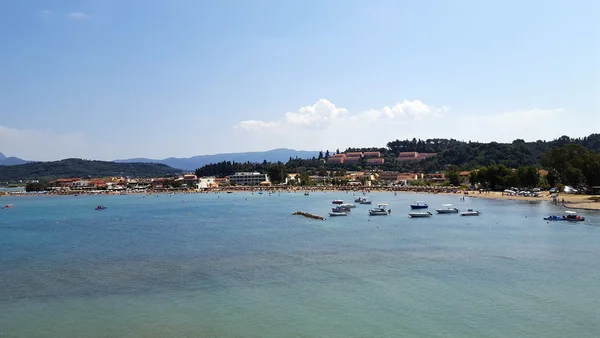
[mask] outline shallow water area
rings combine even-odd
[[[230,194],[1,197],[0,204],[14,204],[12,209],[0,210],[0,331],[7,337],[139,337],[190,336],[240,337],[436,337],[598,337],[600,313],[600,279],[598,259],[600,255],[600,213],[591,211],[580,211],[587,221],[575,223],[543,221],[541,217],[565,211],[544,202],[518,202],[468,198],[462,203],[457,196],[380,193],[368,194],[373,203],[388,203],[393,212],[388,216],[368,216],[369,205],[357,205],[348,216],[319,221],[290,215],[299,210],[326,217],[334,199],[354,202],[352,193],[315,192],[306,197],[301,192],[264,194],[236,193]],[[470,208],[483,212],[477,218],[435,214],[434,209],[447,202],[462,210]],[[433,218],[409,219],[410,204],[416,200],[428,202]],[[107,210],[93,210],[98,204],[107,206]]]

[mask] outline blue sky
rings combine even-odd
[[[596,1],[383,1],[324,0],[318,1],[182,0],[164,1],[118,0],[56,1],[26,0],[0,2],[0,149],[5,155],[40,160],[80,157],[97,159],[182,157],[223,152],[251,151],[285,147],[313,150],[343,148],[350,146],[382,146],[393,139],[447,137],[467,140],[496,141],[551,139],[562,135],[581,136],[600,131],[600,4]]]

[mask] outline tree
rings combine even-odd
[[[447,174],[447,178],[450,184],[454,186],[459,186],[461,182],[460,181],[459,169],[456,165],[452,165],[448,167]]]
[[[268,174],[270,178],[271,181],[275,184],[279,184],[285,182],[285,178],[287,177],[287,173],[285,167],[285,166],[280,163],[278,163],[270,166],[268,170]]]
[[[300,185],[302,186],[306,186],[311,184],[311,179],[308,173],[304,172],[305,173],[300,174]]]
[[[25,188],[26,192],[30,192],[45,191],[47,188],[47,186],[41,183],[36,182],[34,183],[28,183]]]
[[[330,155],[329,151],[327,150],[326,149],[325,158],[326,159],[328,159]]]
[[[522,166],[517,169],[518,185],[522,187],[534,188],[538,186],[540,182],[540,176],[538,167],[534,166]]]
[[[588,149],[582,145],[578,144],[568,144],[562,147],[553,149],[542,156],[542,165],[549,171],[549,175],[548,179],[549,183],[552,181],[568,185],[580,185],[584,184],[591,185],[600,185],[600,156],[596,151]]]
[[[324,155],[323,156],[323,152],[321,151],[320,151],[318,156],[318,160],[322,160]]]

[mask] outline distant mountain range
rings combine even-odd
[[[268,162],[275,162],[280,161],[286,163],[290,157],[294,158],[298,157],[304,159],[318,156],[319,151],[305,151],[280,148],[267,151],[259,152],[225,153],[210,155],[201,155],[188,158],[173,158],[159,159],[137,158],[112,161],[118,163],[153,163],[164,164],[174,168],[188,171],[192,171],[207,164],[216,163],[224,161],[247,162],[262,162],[265,160]],[[15,157],[7,157],[0,153],[0,165],[17,165],[30,163],[33,161],[28,161]]]
[[[224,161],[247,162],[262,162],[266,160],[268,162],[276,162],[280,161],[286,163],[290,158],[310,158],[318,156],[319,151],[302,151],[282,148],[259,152],[227,153],[208,155],[203,155],[186,158],[168,158],[160,160],[155,159],[139,158],[120,160],[116,160],[117,163],[156,163],[165,164],[172,167],[188,171],[192,171],[205,165]]]
[[[0,165],[18,165],[27,163],[30,162],[16,157],[6,157],[4,154],[0,153]]]

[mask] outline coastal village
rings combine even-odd
[[[55,193],[90,192],[160,191],[178,190],[183,191],[200,191],[205,190],[262,187],[295,187],[300,186],[300,173],[287,173],[284,182],[273,184],[268,174],[257,172],[239,172],[225,177],[208,176],[204,177],[199,177],[193,173],[187,173],[174,177],[139,178],[133,177],[75,178],[59,178],[48,183],[49,191]],[[384,160],[379,152],[347,152],[333,155],[323,161],[332,164],[343,164],[358,163],[363,159],[372,169],[357,171],[330,170],[320,175],[309,175],[310,186],[341,186],[357,188],[362,187],[406,187],[416,183],[420,185],[444,185],[448,181],[444,173],[432,173],[385,171],[378,169],[377,165],[383,164]],[[404,152],[399,154],[398,161],[417,161],[434,156],[435,153]],[[470,171],[460,171],[461,184],[469,184]],[[23,183],[35,183],[35,180]]]

